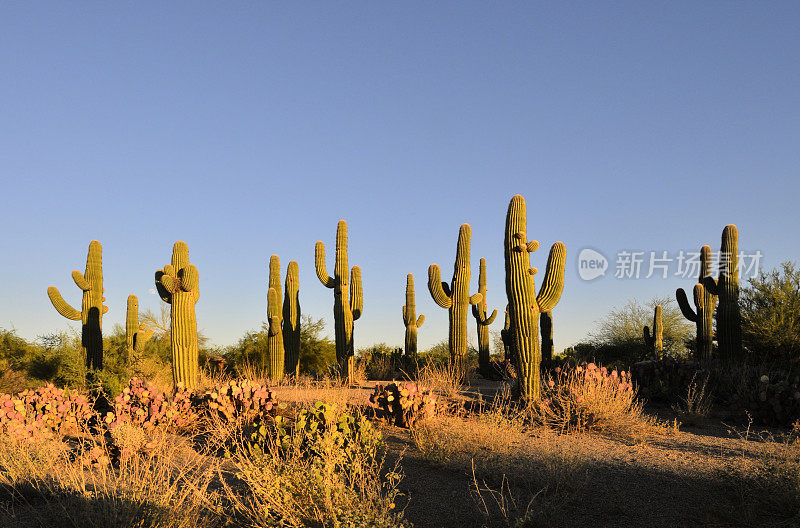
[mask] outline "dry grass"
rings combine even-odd
[[[418,385],[447,398],[456,399],[464,388],[467,380],[463,363],[452,362],[440,363],[431,362],[419,369],[417,376],[417,381]]]

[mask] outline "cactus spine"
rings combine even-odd
[[[472,314],[476,321],[477,327],[479,362],[479,367],[481,372],[484,376],[488,375],[489,369],[490,352],[489,347],[489,332],[488,327],[495,320],[497,313],[496,308],[491,315],[487,317],[487,293],[486,263],[485,258],[481,258],[479,268],[479,292],[482,297],[479,303],[472,305]]]
[[[543,283],[537,296],[533,277],[538,270],[530,266],[530,253],[538,249],[539,243],[534,240],[527,241],[527,225],[525,199],[520,195],[515,195],[511,200],[507,214],[504,250],[506,278],[506,290],[509,303],[510,331],[521,396],[527,400],[537,400],[540,396],[540,374],[541,352],[539,341],[539,313],[551,310],[558,302],[563,290],[566,250],[564,244],[560,242],[553,244],[549,253]]]
[[[280,263],[278,255],[272,255],[269,262],[269,271],[267,305],[267,321],[268,325],[267,348],[267,374],[274,383],[282,380],[284,372],[284,347],[282,329],[282,307],[280,269]]]
[[[139,324],[138,305],[138,300],[136,295],[130,294],[127,300],[126,323],[126,348],[129,359],[136,368],[140,362],[146,342],[152,338],[153,334],[153,330],[148,328],[144,323]]]
[[[553,331],[552,312],[550,309],[549,311],[541,312],[540,317],[540,325],[542,349],[542,360],[548,362],[552,360],[553,348]]]
[[[185,242],[179,241],[174,244],[171,263],[155,273],[155,286],[163,301],[171,305],[170,322],[173,380],[176,387],[194,388],[197,384],[198,372],[198,341],[195,305],[199,298],[199,276],[196,267],[189,263],[188,247]]]
[[[417,353],[417,330],[424,323],[425,317],[423,313],[417,319],[415,308],[415,290],[413,274],[407,274],[406,297],[406,303],[403,307],[403,319],[405,326],[405,354],[409,357],[415,357]]]
[[[648,326],[643,327],[643,335],[646,346],[651,350],[657,359],[661,359],[663,355],[663,336],[662,313],[662,309],[661,305],[656,305],[654,312],[652,336]]]
[[[738,230],[735,225],[731,224],[725,227],[722,234],[721,249],[719,259],[719,278],[705,277],[702,282],[710,294],[718,296],[719,303],[716,316],[717,328],[717,339],[721,357],[727,361],[741,356],[742,349],[741,336],[741,319],[738,301],[739,295],[738,264]]]
[[[315,265],[317,277],[324,286],[334,290],[334,306],[335,340],[337,359],[341,373],[348,377],[349,382],[353,383],[354,344],[353,339],[354,321],[360,318],[363,307],[363,300],[360,268],[354,265],[351,271],[348,267],[347,242],[347,223],[343,220],[339,220],[337,227],[334,277],[330,277],[326,269],[325,258],[325,247],[322,241],[317,242],[315,248]]]
[[[290,261],[287,270],[285,282],[285,292],[283,302],[283,313],[282,330],[285,352],[285,372],[299,376],[300,340],[300,329],[301,313],[299,301],[299,270],[297,261]]]
[[[685,291],[681,288],[676,289],[676,296],[680,309],[685,317],[696,324],[695,358],[702,363],[707,363],[712,357],[713,343],[713,333],[712,318],[717,301],[717,297],[709,291],[703,283],[704,279],[710,275],[711,259],[712,259],[711,248],[705,244],[701,249],[700,257],[701,261],[698,281],[695,285],[693,291],[695,310],[690,307]]]
[[[57,288],[50,286],[47,291],[49,297],[54,307],[60,314],[68,319],[82,322],[81,347],[85,357],[86,367],[91,370],[103,370],[102,315],[108,311],[108,307],[102,304],[105,300],[103,284],[102,267],[102,246],[96,239],[89,244],[85,273],[81,274],[77,269],[72,272],[72,276],[75,283],[83,292],[81,311],[76,310],[63,299]]]
[[[428,287],[434,301],[441,307],[449,310],[449,349],[453,364],[461,365],[466,357],[467,349],[467,332],[466,323],[468,306],[480,303],[483,294],[477,293],[471,296],[468,292],[471,273],[470,266],[470,255],[471,227],[467,224],[463,224],[460,228],[457,245],[457,250],[452,281],[450,285],[441,281],[441,274],[439,266],[435,263],[430,265],[428,272]]]

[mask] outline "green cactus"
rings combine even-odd
[[[296,379],[299,374],[300,342],[300,329],[301,313],[299,301],[299,269],[297,261],[289,261],[285,282],[285,291],[283,303],[283,314],[282,329],[285,352],[285,373],[294,374]]]
[[[512,345],[512,339],[510,331],[510,326],[511,322],[508,308],[507,304],[505,310],[505,315],[504,326],[500,333],[504,349],[504,359],[509,361],[514,362]]]
[[[130,294],[127,300],[126,325],[126,348],[129,360],[133,365],[136,370],[143,354],[146,342],[152,338],[153,334],[153,330],[148,328],[144,323],[139,324],[138,305],[138,300],[136,295]]]
[[[471,227],[467,224],[463,224],[460,228],[453,276],[451,285],[441,281],[441,274],[439,266],[435,263],[430,265],[428,272],[428,287],[434,301],[441,307],[449,310],[449,348],[451,359],[454,365],[463,365],[467,352],[467,330],[466,323],[468,306],[478,304],[482,299],[482,293],[477,293],[471,296],[468,292],[471,273],[470,266],[470,253]]]
[[[554,342],[553,341],[553,330],[552,311],[550,310],[540,313],[540,324],[542,353],[542,360],[549,363],[552,359]]]
[[[317,277],[324,286],[334,290],[334,307],[335,341],[337,359],[341,373],[348,378],[349,383],[353,383],[354,361],[354,343],[353,339],[354,321],[360,318],[363,307],[363,299],[361,277],[361,272],[359,266],[353,266],[352,270],[348,270],[347,241],[347,223],[343,220],[339,220],[337,227],[334,277],[330,277],[326,269],[325,258],[325,247],[322,241],[317,242],[315,248],[315,265]]]
[[[652,334],[648,326],[643,327],[643,336],[646,345],[657,359],[661,359],[663,356],[663,336],[662,313],[662,309],[661,305],[657,305],[654,311],[653,327]]]
[[[530,265],[530,253],[538,250],[539,244],[536,240],[527,240],[526,204],[522,195],[515,195],[511,200],[507,214],[504,250],[506,278],[506,288],[509,304],[510,330],[519,384],[520,396],[529,401],[539,399],[541,378],[540,370],[541,354],[539,339],[539,313],[551,310],[558,302],[563,291],[566,249],[562,242],[553,243],[549,253],[543,283],[537,296],[533,277],[538,271]]]
[[[179,241],[174,244],[171,263],[155,273],[155,285],[161,299],[171,305],[170,318],[170,327],[173,380],[176,388],[194,389],[198,380],[198,342],[195,305],[199,298],[199,276],[196,267],[189,263],[188,247],[185,242]]]
[[[285,355],[282,328],[282,307],[280,269],[280,264],[278,255],[272,255],[269,262],[268,297],[267,319],[268,325],[267,350],[267,373],[270,379],[276,383],[282,380],[284,372],[284,359]]]
[[[407,357],[415,357],[417,353],[417,330],[424,323],[425,317],[422,313],[417,319],[415,308],[415,291],[413,274],[407,274],[406,299],[406,303],[403,307],[403,319],[405,327],[405,353]]]
[[[488,326],[492,324],[496,317],[497,313],[496,308],[491,315],[487,318],[487,301],[486,290],[487,292],[486,263],[485,258],[481,258],[479,268],[479,292],[482,297],[479,303],[472,305],[472,314],[476,321],[477,327],[479,362],[480,371],[484,376],[488,376],[489,370],[490,353],[489,346],[489,333]]]
[[[86,367],[91,370],[102,370],[103,362],[102,316],[108,311],[108,307],[102,304],[105,300],[103,284],[102,267],[102,245],[96,240],[92,240],[89,246],[85,273],[81,274],[77,269],[72,272],[73,279],[76,284],[83,292],[81,311],[77,311],[64,300],[56,287],[50,286],[47,291],[49,297],[53,305],[59,314],[71,320],[82,322],[81,347],[85,357]]]
[[[718,297],[719,303],[716,311],[717,335],[720,355],[725,361],[741,357],[742,350],[741,319],[739,304],[738,249],[738,230],[735,225],[731,224],[725,227],[722,234],[721,247],[719,262],[719,278],[715,279],[709,276],[703,278],[702,283],[709,293]]]
[[[693,291],[695,310],[690,307],[685,291],[681,288],[676,289],[676,297],[680,308],[683,314],[688,320],[695,322],[697,331],[695,346],[695,358],[702,363],[706,363],[712,358],[713,342],[713,333],[712,318],[717,301],[717,297],[708,290],[703,283],[704,278],[710,276],[711,261],[712,257],[711,248],[705,244],[701,249],[700,257],[701,261],[698,281],[695,285]]]

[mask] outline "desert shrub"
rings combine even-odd
[[[373,393],[370,397],[370,401],[376,409],[377,416],[386,420],[391,424],[401,427],[413,427],[418,420],[433,417],[436,412],[437,397],[435,393],[421,388],[414,382],[402,382],[400,383],[392,383],[386,386],[380,385],[376,386]]]

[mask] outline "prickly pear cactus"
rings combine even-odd
[[[495,309],[491,315],[487,317],[487,299],[486,294],[487,290],[486,265],[486,260],[481,257],[479,268],[479,294],[482,296],[481,301],[476,304],[472,305],[472,314],[476,321],[477,327],[479,362],[480,371],[484,376],[488,376],[489,372],[490,353],[489,346],[489,332],[488,328],[496,318],[497,310]]]
[[[130,294],[127,300],[126,325],[126,348],[129,360],[136,368],[139,364],[147,341],[153,337],[153,330],[148,328],[144,323],[139,324],[138,300],[136,295]]]
[[[352,270],[348,270],[347,242],[347,223],[343,220],[339,220],[337,228],[334,276],[330,277],[326,269],[325,258],[325,247],[322,241],[317,242],[315,248],[315,266],[318,279],[326,287],[334,290],[334,313],[336,354],[340,370],[352,385],[354,366],[354,343],[353,339],[354,321],[360,318],[363,307],[363,300],[360,268],[354,265]]]
[[[460,228],[458,239],[455,265],[451,284],[441,281],[441,274],[439,266],[435,263],[430,265],[428,272],[428,287],[434,301],[441,307],[449,310],[449,349],[452,362],[457,365],[463,365],[467,352],[467,310],[470,305],[478,304],[482,299],[482,294],[478,293],[470,296],[468,292],[471,273],[470,264],[471,227],[467,224],[463,224]]]
[[[284,372],[284,359],[285,355],[282,328],[282,307],[280,269],[280,263],[277,255],[272,255],[269,264],[269,268],[267,320],[268,326],[266,367],[269,378],[274,382],[278,382],[282,380]]]
[[[300,331],[301,311],[299,301],[299,270],[297,261],[290,261],[287,270],[283,303],[283,314],[282,329],[285,353],[285,373],[299,375],[300,341]]]
[[[742,352],[741,331],[741,318],[738,300],[739,296],[738,255],[738,230],[735,225],[731,224],[725,227],[722,234],[721,249],[719,260],[719,275],[717,279],[710,277],[704,277],[702,283],[710,294],[718,296],[719,304],[716,311],[717,335],[720,355],[725,361],[740,357]]]
[[[174,244],[171,263],[155,273],[155,286],[163,301],[171,305],[170,324],[173,379],[176,388],[195,389],[198,379],[198,344],[195,305],[199,298],[199,277],[196,267],[189,263],[188,247],[185,242],[179,241]]]
[[[77,286],[83,291],[82,306],[81,311],[76,310],[63,299],[57,288],[50,286],[47,291],[49,297],[54,307],[60,314],[68,319],[82,322],[81,347],[85,355],[86,367],[91,370],[102,370],[103,362],[102,316],[108,311],[108,307],[102,304],[105,300],[103,284],[102,267],[102,246],[96,239],[89,244],[85,273],[81,274],[77,269],[72,272],[73,279]]]
[[[417,330],[424,323],[425,317],[422,313],[417,319],[415,308],[415,287],[413,274],[407,274],[406,299],[406,303],[403,307],[403,319],[405,327],[405,353],[407,357],[415,357],[417,353]]]
[[[649,327],[645,326],[643,329],[643,335],[645,343],[651,351],[656,359],[661,359],[663,356],[663,336],[662,313],[662,307],[658,304],[654,310],[654,316],[652,328],[652,335]]]
[[[695,285],[693,291],[695,310],[690,307],[685,291],[681,288],[676,290],[676,296],[680,309],[685,317],[696,324],[695,359],[702,363],[706,363],[711,360],[713,347],[713,327],[712,318],[717,301],[717,297],[708,290],[703,282],[705,278],[710,276],[712,255],[709,245],[704,245],[701,249],[701,262],[698,281]]]
[[[527,400],[538,400],[540,396],[541,372],[540,374],[541,354],[539,339],[539,313],[551,310],[558,302],[563,290],[566,250],[564,244],[560,242],[553,244],[549,253],[543,283],[537,296],[533,279],[538,270],[530,266],[530,254],[538,249],[539,243],[534,240],[528,240],[527,231],[526,206],[524,198],[520,195],[515,195],[510,202],[506,222],[504,251],[506,278],[506,290],[509,303],[510,333],[515,360],[515,367],[518,375],[520,395]]]

